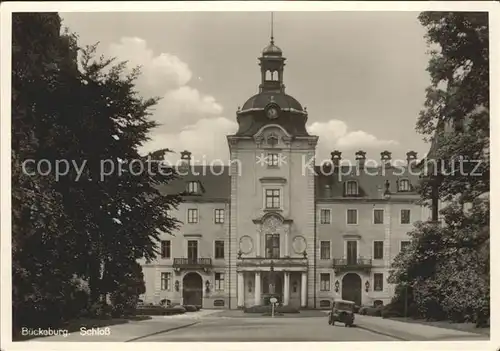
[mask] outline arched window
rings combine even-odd
[[[267,70],[265,74],[265,80],[268,81],[272,81],[273,79],[273,75],[272,71],[268,70]]]
[[[399,182],[398,191],[403,192],[407,192],[411,190],[411,185],[409,180],[407,179],[400,179]]]
[[[358,185],[357,181],[350,180],[350,181],[345,182],[345,195],[348,196],[356,196],[359,194],[358,189]]]

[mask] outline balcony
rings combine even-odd
[[[183,269],[202,269],[205,271],[212,267],[212,259],[210,258],[193,258],[195,259],[187,258],[174,258],[173,264],[173,268],[177,271],[179,271]]]
[[[274,271],[283,271],[288,270],[299,271],[303,271],[307,270],[308,263],[307,258],[303,257],[283,257],[275,258],[253,257],[245,257],[241,258],[238,258],[237,263],[238,269],[242,271],[247,270],[271,270],[271,266]]]
[[[355,271],[357,270],[370,271],[372,267],[372,259],[361,258],[353,259],[340,259],[333,259],[333,267],[336,273],[347,271]]]

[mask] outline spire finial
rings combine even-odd
[[[275,13],[271,12],[271,44],[274,44],[273,27],[274,27],[274,14]]]

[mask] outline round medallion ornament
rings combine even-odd
[[[292,245],[294,252],[300,254],[298,253],[303,253],[306,248],[306,241],[304,237],[301,236],[297,236],[293,238]]]
[[[248,254],[252,252],[253,246],[253,241],[251,237],[247,236],[244,236],[240,238],[239,244],[239,248],[243,254]]]

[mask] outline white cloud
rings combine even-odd
[[[320,160],[329,159],[332,151],[337,149],[343,153],[343,158],[350,159],[354,159],[354,152],[361,149],[367,152],[367,157],[373,156],[375,152],[379,152],[383,149],[396,146],[398,142],[394,140],[382,140],[371,134],[360,130],[356,131],[349,131],[345,122],[333,119],[326,122],[316,122],[311,124],[307,129],[311,134],[319,136],[319,140],[317,150],[317,158]],[[346,151],[351,151],[353,154],[345,154]]]
[[[128,62],[127,67],[130,70],[138,66],[141,66],[141,74],[136,83],[137,90],[145,97],[157,96],[162,98],[154,109],[153,118],[162,125],[155,130],[155,134],[168,133],[181,130],[185,126],[196,123],[200,119],[220,116],[223,110],[222,106],[218,104],[213,96],[203,94],[196,89],[188,85],[193,76],[189,66],[178,57],[168,53],[161,53],[157,55],[148,47],[146,41],[140,38],[133,38],[127,37],[121,39],[119,43],[112,43],[108,49],[108,55],[115,57],[119,60]]]
[[[150,142],[143,147],[144,152],[154,151],[163,148],[168,148],[176,153],[166,155],[167,160],[174,163],[180,158],[180,151],[187,150],[192,152],[192,157],[200,164],[205,161],[209,164],[215,159],[221,160],[227,165],[229,158],[229,152],[226,137],[229,134],[234,134],[237,130],[237,122],[221,117],[216,118],[204,118],[191,125],[187,126],[180,133],[169,133],[159,134]]]
[[[148,48],[145,40],[138,38],[131,38],[127,37],[121,39],[119,43],[115,43],[111,44],[108,50],[109,55],[116,58],[121,61],[128,61],[127,67],[131,69],[141,65],[141,75],[137,82],[137,87],[143,94],[162,95],[167,91],[173,89],[186,85],[192,79],[192,73],[186,63],[181,60],[176,56],[166,53],[162,53],[156,56],[154,55],[153,51]]]

